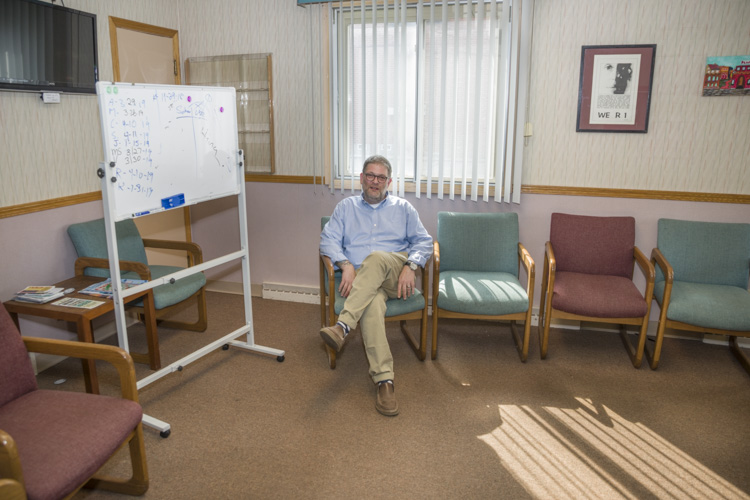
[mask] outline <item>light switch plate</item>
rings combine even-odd
[[[44,103],[60,103],[60,94],[58,93],[45,92],[43,93],[42,94],[42,99]]]

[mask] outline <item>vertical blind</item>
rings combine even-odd
[[[392,191],[402,196],[409,185],[418,196],[455,198],[488,201],[494,188],[494,201],[520,203],[523,134],[528,66],[532,0],[489,0],[444,2],[435,0],[383,0],[379,2],[356,0],[329,4],[331,27],[332,159],[330,185],[355,192],[364,160],[375,153],[386,156],[394,166]]]

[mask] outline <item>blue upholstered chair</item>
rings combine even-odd
[[[127,353],[118,347],[60,340],[22,337],[4,306],[0,302],[0,499],[37,499],[70,498],[82,487],[96,488],[134,495],[145,494],[149,484],[142,427],[142,409],[139,404],[133,361]],[[109,362],[116,368],[120,383],[120,397],[59,390],[39,390],[28,352],[89,359]],[[128,479],[93,475],[125,444],[129,447],[132,471]]]
[[[656,369],[659,363],[665,329],[670,328],[730,336],[730,347],[744,368],[750,373],[750,363],[737,344],[737,336],[750,337],[750,293],[747,288],[750,272],[750,224],[701,222],[669,219],[659,219],[658,224],[657,247],[652,252],[652,261],[656,267],[656,278],[654,298],[661,308],[653,355],[649,353],[651,369]]]
[[[386,303],[386,321],[399,321],[401,330],[419,360],[424,360],[426,356],[426,349],[428,314],[428,304],[423,292],[428,289],[428,274],[427,267],[428,261],[425,265],[425,270],[421,272],[422,276],[421,284],[422,290],[417,289],[414,294],[406,300],[398,299],[389,299]],[[320,255],[320,293],[321,327],[335,324],[346,300],[338,291],[341,279],[341,270],[335,270],[332,261],[327,256]],[[407,320],[420,320],[420,336],[418,342],[406,327]],[[331,370],[336,368],[336,352],[325,344]],[[323,216],[321,220],[321,230],[329,220],[330,216]],[[333,289],[334,294],[330,295]]]
[[[525,362],[528,354],[535,271],[534,261],[519,240],[518,217],[516,213],[464,213],[438,212],[437,238],[434,244],[433,263],[432,360],[437,356],[438,323],[440,318],[450,318],[510,321],[511,330],[521,361]],[[520,265],[525,267],[527,280],[525,288],[519,280]],[[519,320],[524,322],[524,334],[521,340],[515,325]]]
[[[644,354],[654,283],[654,269],[647,258],[635,244],[635,219],[631,217],[600,217],[553,213],[551,217],[550,239],[546,244],[542,284],[539,328],[540,332],[540,353],[543,360],[547,354],[550,324],[553,318],[616,324],[620,326],[620,335],[635,369],[640,367]],[[645,292],[641,293],[632,280],[636,262],[646,279]],[[626,325],[635,325],[640,328],[635,348],[627,337]]]
[[[154,302],[159,326],[196,331],[205,331],[207,327],[207,317],[205,291],[206,279],[204,273],[198,273],[158,286],[153,289]],[[115,223],[122,278],[152,280],[185,269],[181,267],[148,264],[146,247],[186,251],[187,255],[186,264],[190,266],[201,263],[203,259],[200,247],[196,243],[166,240],[142,239],[134,221],[130,218]],[[75,264],[76,275],[82,274],[107,278],[109,274],[108,252],[104,220],[99,219],[92,221],[70,225],[67,230],[79,257]],[[192,297],[197,300],[198,318],[194,323],[171,320],[162,320],[158,318]],[[136,308],[141,303],[135,303]]]

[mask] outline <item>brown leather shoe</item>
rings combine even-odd
[[[388,380],[389,381],[383,381],[378,383],[377,391],[376,406],[377,411],[383,415],[388,416],[395,416],[399,414],[398,405],[395,396],[394,386],[392,381]]]
[[[320,330],[320,335],[326,344],[338,353],[346,342],[346,336],[343,328],[338,324],[332,325],[334,326],[325,327]]]

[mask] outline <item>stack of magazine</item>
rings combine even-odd
[[[24,302],[36,303],[40,304],[45,303],[63,296],[64,289],[62,288],[51,286],[28,286],[14,295],[14,300]]]
[[[112,299],[113,294],[111,281],[108,277],[105,281],[91,285],[79,291],[78,293],[90,295],[98,297],[108,298]],[[127,279],[122,279],[121,291],[147,282],[147,280]]]

